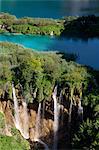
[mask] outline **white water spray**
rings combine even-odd
[[[41,130],[41,103],[39,103],[38,111],[36,121],[35,130],[35,134],[34,141],[37,142],[41,143],[45,148],[45,150],[49,150],[48,146],[41,140],[38,138],[40,138]]]
[[[72,99],[71,99],[69,111],[69,117],[68,122],[71,123],[71,119],[72,107]]]
[[[54,36],[54,32],[52,31],[51,30],[50,36],[53,37]]]
[[[52,97],[53,95],[54,105],[54,127],[53,125],[54,133],[54,142],[53,149],[56,150],[57,150],[58,134],[57,136],[58,129],[59,115],[59,111],[58,106],[57,99],[56,95],[57,97],[57,86],[55,87]]]
[[[63,126],[63,112],[64,106],[62,105],[63,101],[63,95],[61,90],[59,98],[59,113],[61,109],[61,122]]]
[[[15,117],[15,121],[14,122],[16,127],[20,132],[22,136],[26,139],[30,138],[29,137],[29,133],[28,120],[27,105],[25,101],[22,102],[23,106],[23,118],[22,116],[23,123],[21,123],[21,121],[20,117],[18,104],[17,97],[16,97],[14,85],[12,83],[12,87],[13,95],[14,103]]]
[[[41,124],[40,126],[41,120],[41,103],[39,103],[38,111],[36,120],[35,131],[35,135],[34,140],[37,139],[39,139],[41,130]]]
[[[42,116],[42,121],[44,119],[45,113],[45,101],[43,101],[43,105]]]
[[[83,107],[81,105],[81,101],[80,99],[78,106],[78,114],[80,117],[82,121],[83,119]]]
[[[18,106],[18,102],[16,97],[14,85],[12,84],[13,97],[14,103],[15,117],[15,121],[14,122],[17,129],[20,130],[20,120]]]
[[[23,102],[22,100],[23,110],[23,116],[22,121],[23,119],[23,126],[21,127],[22,131],[21,133],[25,139],[29,139],[29,119],[28,114],[27,105],[25,97],[24,98]],[[21,84],[20,85],[22,93],[23,96],[23,88]]]
[[[28,123],[29,121],[27,109],[27,103],[23,101],[22,105],[23,103],[23,120],[24,120],[22,128],[22,132],[21,132],[23,136],[25,139],[29,139],[29,124]]]
[[[71,116],[72,112],[73,100],[72,102],[73,98],[73,94],[74,88],[72,88],[71,91],[71,97],[70,104],[69,113],[69,117],[68,122],[71,123]]]

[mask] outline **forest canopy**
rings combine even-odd
[[[23,88],[24,94],[27,98],[27,103],[32,102],[33,98],[33,94],[36,89],[37,95],[35,101],[38,102],[49,100],[50,100],[53,90],[56,84],[60,87],[59,91],[63,89],[67,84],[69,85],[71,89],[75,89],[75,88],[79,91],[81,90],[82,84],[83,86],[83,99],[82,104],[84,108],[84,119],[81,125],[80,126],[78,131],[73,130],[72,139],[71,143],[73,148],[90,149],[96,149],[98,150],[99,146],[99,111],[99,83],[98,76],[99,72],[94,71],[93,69],[89,67],[85,67],[74,62],[73,60],[75,60],[75,56],[74,55],[64,54],[66,55],[53,52],[36,52],[30,49],[26,49],[21,46],[14,44],[1,42],[0,45],[0,70],[1,68],[0,75],[0,96],[1,98],[5,90],[8,94],[8,97],[11,98],[12,94],[11,83],[12,85],[12,81],[16,87],[19,84],[21,84]]]

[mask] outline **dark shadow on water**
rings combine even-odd
[[[70,61],[76,61],[77,57],[77,55],[72,53],[60,52],[56,52],[56,54],[61,55],[62,55],[62,59],[64,59],[69,62]]]
[[[72,59],[72,56],[71,59],[72,61],[76,61],[81,64],[84,65],[90,66],[97,70],[99,69],[98,59],[99,51],[98,52],[99,46],[99,18],[98,16],[90,15],[92,16],[88,16],[76,17],[76,19],[73,19],[69,21],[65,20],[64,25],[64,29],[59,37],[52,37],[53,39],[53,43],[49,45],[48,45],[47,49],[49,50],[56,51],[59,53],[64,54],[63,58],[66,58],[66,55],[72,54],[72,55],[76,56],[76,59]],[[68,61],[68,58],[67,59]],[[70,61],[70,58],[69,59]]]

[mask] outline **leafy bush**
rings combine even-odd
[[[29,150],[29,146],[27,146],[26,142],[27,141],[23,142],[25,140],[21,141],[17,139],[17,140],[13,137],[11,137],[0,135],[0,150],[9,150],[7,149],[12,150]]]

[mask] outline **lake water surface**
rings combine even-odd
[[[0,41],[4,41],[16,43],[20,44],[28,48],[37,49],[35,50],[42,51],[57,51],[64,52],[73,53],[77,54],[78,57],[77,62],[81,63],[82,64],[90,65],[92,67],[96,69],[99,69],[99,39],[94,38],[94,39],[83,40],[79,39],[71,39],[60,37],[43,36],[21,35],[12,35],[8,34],[8,35],[1,34],[0,37]]]
[[[0,11],[3,12],[8,12],[19,17],[29,16],[30,17],[36,17],[55,18],[61,18],[65,16],[74,15],[80,16],[83,15],[90,15],[92,14],[99,15],[99,0],[0,0]],[[95,39],[97,38],[82,41],[81,39],[71,39],[59,37],[42,36],[18,35],[0,35],[0,41],[6,41],[21,44],[26,47],[35,49],[39,51],[44,50],[42,51],[47,51],[51,50],[53,51],[57,50],[63,52],[75,53],[79,56],[77,62],[84,64],[89,65],[95,68],[95,69],[99,69],[99,39]]]
[[[0,0],[1,11],[0,9],[0,11],[4,12],[8,12],[17,16],[18,17],[28,16],[33,17],[38,17],[55,18],[60,18],[64,16],[75,15],[80,15],[78,16],[84,15],[88,15],[92,14],[99,15],[99,0]]]

